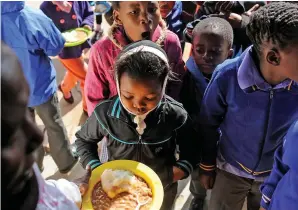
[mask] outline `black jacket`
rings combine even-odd
[[[182,86],[180,94],[180,101],[183,105],[183,106],[186,110],[194,123],[197,125],[199,117],[201,103],[203,98],[204,92],[206,90],[199,90],[196,84],[196,80],[195,79],[189,71],[187,70],[183,78]],[[197,127],[198,126],[194,127],[197,128]]]
[[[80,157],[80,161],[85,169],[87,164],[96,164],[99,160],[97,149],[97,143],[101,141],[103,137],[107,137],[107,145],[109,161],[122,159],[133,160],[143,163],[152,168],[159,176],[165,188],[172,184],[173,176],[172,167],[177,166],[189,175],[198,162],[200,157],[198,145],[199,140],[197,134],[193,128],[192,123],[186,112],[180,104],[169,97],[165,96],[159,107],[150,113],[145,120],[147,127],[143,135],[139,136],[136,130],[136,125],[132,120],[132,116],[123,107],[117,95],[111,99],[98,104],[94,111],[85,124],[76,134],[77,139],[76,141],[77,151]],[[179,145],[180,157],[177,162],[175,157],[176,145]]]

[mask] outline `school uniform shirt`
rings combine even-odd
[[[59,7],[55,5],[50,1],[45,1],[40,5],[40,9],[44,12],[44,14],[51,18],[56,26],[60,31],[60,32],[64,32],[68,30],[73,29],[87,25],[93,28],[94,20],[93,12],[88,2],[86,1],[67,1],[72,4],[72,7],[70,13],[62,12]],[[73,47],[67,47],[63,49],[59,55],[60,58],[64,59],[79,58],[82,54],[83,49],[90,48],[91,44],[87,41],[81,45]]]
[[[76,134],[77,139],[75,143],[77,147],[77,151],[80,157],[80,161],[85,168],[88,164],[93,169],[100,165],[97,149],[97,143],[106,137],[108,155],[109,161],[116,160],[132,160],[140,162],[148,166],[154,170],[160,178],[165,189],[173,183],[173,166],[177,166],[185,172],[186,177],[191,174],[199,159],[199,148],[197,134],[193,128],[191,120],[181,105],[170,97],[165,96],[158,107],[147,115],[145,122],[147,127],[141,136],[136,130],[136,125],[133,121],[134,117],[125,110],[120,101],[118,95],[111,99],[102,102],[97,105],[94,111],[85,124]],[[178,161],[175,157],[176,145],[179,145],[180,154]]]
[[[298,206],[298,154],[297,150],[298,146],[298,120],[291,126],[284,140],[284,143],[276,150],[274,159],[274,163],[272,171],[269,177],[261,187],[262,194],[261,206],[267,210],[279,210],[283,209],[290,210],[296,210]]]
[[[250,47],[238,58],[227,60],[222,64],[218,66],[214,73],[211,81],[206,90],[201,107],[200,122],[204,136],[203,141],[203,155],[200,167],[203,173],[214,172],[216,165],[216,157],[218,157],[218,164],[219,168],[239,176],[247,178],[263,178],[268,176],[272,168],[274,152],[281,143],[283,138],[291,125],[298,117],[298,84],[290,80],[286,80],[274,87],[268,84],[261,76],[259,71],[256,66],[252,47]],[[218,128],[220,128],[221,135],[219,135]]]
[[[96,105],[100,102],[116,95],[117,95],[116,83],[114,77],[114,67],[115,61],[121,50],[125,46],[129,44],[129,42],[125,34],[123,27],[118,27],[112,26],[110,29],[109,36],[103,38],[95,43],[92,47],[90,51],[89,63],[85,83],[85,91],[88,113],[90,116]],[[153,35],[152,40],[161,46],[167,54],[172,71],[175,72],[178,79],[182,79],[185,72],[184,69],[184,63],[182,59],[182,53],[179,39],[176,34],[166,29],[165,24],[157,27]],[[181,85],[181,81],[169,81],[166,89],[166,93],[178,101]]]
[[[56,72],[53,64],[51,60],[48,56],[56,56],[63,48],[65,41],[60,32],[51,20],[42,13],[42,11],[25,6],[24,1],[9,2],[1,1],[1,40],[9,46],[16,54],[20,62],[26,79],[30,88],[30,93],[28,106],[33,107],[38,106],[50,100],[50,99],[57,90],[56,79]]]

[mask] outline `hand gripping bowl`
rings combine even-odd
[[[89,187],[87,193],[84,195],[81,210],[94,210],[91,202],[91,198],[94,186],[100,181],[101,174],[107,169],[119,169],[131,171],[133,173],[137,176],[143,179],[148,184],[152,191],[153,196],[152,199],[153,199],[152,204],[150,210],[160,210],[163,201],[164,193],[162,183],[157,175],[152,169],[145,165],[141,163],[135,161],[127,160],[114,160],[116,161],[111,161],[104,164],[100,166],[93,170],[89,182]]]

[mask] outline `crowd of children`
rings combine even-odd
[[[115,1],[111,2],[63,1],[42,2],[40,10],[30,8],[23,2],[1,2],[1,107],[1,128],[2,132],[1,149],[3,194],[2,205],[7,209],[78,209],[92,171],[104,162],[100,156],[105,156],[105,161],[125,159],[139,161],[151,167],[161,179],[165,194],[161,210],[170,210],[173,206],[177,192],[178,181],[191,176],[190,190],[193,196],[189,210],[203,210],[207,190],[212,189],[208,210],[241,210],[247,199],[247,210],[296,210],[298,206],[298,169],[296,147],[298,143],[298,5],[290,2],[243,2],[233,1],[194,3],[196,9],[191,10],[182,2]],[[68,103],[73,103],[71,89],[80,82],[84,112],[90,117],[76,134],[76,154],[72,153],[61,115],[56,90],[60,90]],[[44,180],[41,175],[44,152],[41,145],[43,138],[34,121],[35,110],[43,121],[48,134],[51,154],[61,173],[68,173],[79,160],[87,173],[81,178],[72,182],[65,180]],[[61,33],[77,27],[84,27],[89,30],[95,29],[93,39],[75,47],[64,47],[65,40]],[[61,85],[56,85],[56,71],[49,56],[57,56],[67,70]],[[101,26],[103,14],[112,14],[112,23],[107,36],[104,36]],[[190,54],[185,63],[181,58],[185,41],[191,44]],[[83,50],[90,47],[89,63],[84,60]],[[38,153],[37,164],[34,159],[34,153]],[[98,153],[99,141],[103,149]]]

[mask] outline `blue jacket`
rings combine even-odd
[[[217,67],[207,88],[201,106],[200,122],[204,136],[203,141],[203,155],[200,167],[204,173],[215,171],[216,166],[217,150],[223,156],[226,162],[242,171],[255,177],[268,175],[272,168],[274,152],[281,143],[283,138],[291,125],[298,117],[298,84],[292,80],[287,80],[277,85],[273,88],[262,78],[255,64],[253,56],[252,48],[248,48],[240,57],[225,61],[225,62]],[[219,135],[218,127],[222,134]]]
[[[178,35],[179,39],[182,40],[183,38],[183,31],[185,27],[184,23],[182,21],[182,11],[183,13],[182,6],[182,2],[180,1],[175,1],[175,4],[172,10],[168,15],[166,18],[166,21],[168,29]]]
[[[298,120],[291,126],[285,138],[283,146],[280,146],[277,150],[275,154],[275,160],[272,171],[269,178],[265,182],[261,188],[262,194],[261,206],[268,210],[279,210],[283,209],[290,210],[297,210],[298,206],[298,163],[297,165],[298,157],[297,149],[298,147]]]
[[[62,50],[65,41],[59,31],[50,19],[44,15],[42,11],[30,8],[24,5],[24,2],[5,2],[1,1],[1,38],[7,45],[13,49],[20,61],[24,73],[30,88],[30,97],[28,106],[32,107],[40,105],[48,101],[56,91],[57,87],[56,82],[56,72],[52,62],[48,56],[55,56]]]

